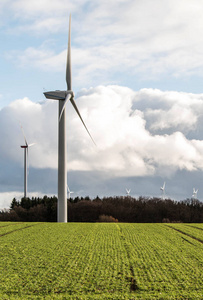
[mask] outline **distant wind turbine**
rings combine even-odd
[[[197,198],[198,188],[197,191],[194,187],[193,189],[193,193],[192,198]]]
[[[66,75],[67,91],[56,91],[44,92],[45,97],[49,99],[59,100],[59,114],[58,137],[58,198],[57,221],[60,222],[67,222],[67,190],[66,186],[67,180],[67,176],[66,161],[67,163],[66,154],[66,104],[70,99],[70,101],[83,124],[85,128],[92,140],[94,143],[94,141],[89,132],[82,118],[74,100],[74,94],[72,90],[72,85],[71,62],[71,16],[70,14],[69,23],[69,34],[68,43],[67,58],[66,71]]]
[[[160,189],[162,192],[162,199],[166,198],[165,197],[165,181],[162,187],[160,187]]]
[[[67,184],[68,194],[68,199],[70,199],[72,193],[74,193],[72,190],[71,192],[68,185]]]
[[[27,198],[27,175],[28,167],[27,169],[28,161],[28,151],[29,147],[33,146],[36,143],[28,144],[24,133],[24,131],[22,126],[20,123],[20,125],[23,135],[25,143],[25,145],[21,145],[20,147],[24,149],[24,198]]]
[[[126,192],[127,196],[130,196],[130,193],[131,189],[127,189],[126,187]]]

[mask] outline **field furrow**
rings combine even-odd
[[[192,228],[196,228],[200,230],[203,230],[203,224],[199,224],[201,223],[197,224],[188,224],[186,225]]]
[[[36,225],[39,223],[9,223],[9,224],[2,226],[0,226],[0,237],[1,237],[8,234],[12,233],[19,230],[23,230],[23,229],[31,227]]]
[[[169,224],[171,225],[167,225],[176,230],[194,239],[195,239],[200,242],[203,243],[203,233],[201,228],[196,228],[198,227],[191,226],[187,224]]]
[[[23,222],[0,222],[0,228],[10,226],[15,226],[19,224],[23,224]]]

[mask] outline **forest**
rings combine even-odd
[[[129,196],[124,197],[120,196],[99,198],[98,196],[92,200],[88,196],[84,198],[82,197],[71,198],[68,200],[68,222],[111,222],[146,223],[160,223],[164,222],[171,223],[177,222],[186,223],[203,223],[203,203],[196,199],[188,199],[180,201],[175,201],[170,199],[166,199],[141,197],[137,199]],[[0,221],[45,222],[57,222],[57,197],[51,197],[45,196],[42,198],[35,197],[31,198],[23,198],[19,201],[14,198],[11,203],[9,210],[0,210]]]

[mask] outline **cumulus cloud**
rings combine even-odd
[[[10,207],[10,205],[13,198],[19,199],[18,200],[22,198],[22,193],[21,193],[18,191],[14,192],[6,192],[0,193],[0,210],[7,208],[8,210]]]
[[[169,111],[165,111],[160,109],[152,111],[154,110],[149,109],[146,114],[147,114],[147,116],[152,118],[155,120],[151,126],[151,129],[160,129],[162,130],[168,128],[175,127],[186,128],[190,129],[197,124],[197,117],[190,109],[182,107],[178,105],[174,105]]]
[[[50,168],[56,168],[57,164],[57,155],[56,151],[57,147],[56,143],[57,139],[57,105],[52,101],[41,104],[32,102],[27,98],[23,99],[19,99],[13,102],[8,106],[3,108],[0,112],[0,136],[3,141],[1,149],[1,158],[8,159],[15,162],[21,162],[22,154],[22,149],[20,149],[20,145],[24,145],[24,138],[20,128],[20,124],[22,125],[28,144],[33,143],[37,143],[29,152],[31,166],[35,165],[36,168],[45,168],[48,164]],[[34,154],[32,160],[32,153]],[[43,164],[43,157],[45,158]]]
[[[172,101],[170,92],[147,89],[136,92],[126,87],[112,86],[99,86],[95,88],[84,89],[79,92],[76,98],[76,102],[83,118],[97,145],[95,147],[70,103],[67,104],[67,132],[68,160],[67,165],[69,170],[86,171],[97,171],[108,172],[114,176],[143,176],[155,174],[165,174],[184,169],[191,171],[203,168],[203,142],[195,139],[190,140],[179,129],[193,130],[198,118],[198,113],[194,103],[198,103],[200,111],[203,107],[202,95],[181,94],[176,97],[177,101]],[[30,165],[36,168],[57,168],[57,119],[58,103],[54,101],[46,101],[42,103],[34,103],[25,97],[15,101],[0,111],[0,137],[4,142],[1,148],[1,157],[23,164],[22,151],[19,146],[23,143],[23,137],[17,120],[21,120],[28,143],[37,142],[30,150]],[[157,110],[141,108],[143,97],[148,104],[155,102],[163,103],[166,120],[160,118]],[[171,133],[154,134],[153,129],[159,128],[163,129],[170,127]],[[187,107],[187,113],[181,114],[181,103]],[[146,127],[149,121],[150,126]],[[173,117],[167,118],[171,116],[173,111]],[[175,108],[180,105],[179,109]]]
[[[136,93],[135,99],[136,101],[135,106],[137,105],[144,113],[145,118],[148,126],[152,132],[156,132],[161,131],[167,133],[167,129],[174,130],[174,129],[182,131],[185,135],[189,131],[196,130],[200,123],[202,118],[203,109],[202,104],[203,98],[203,94],[196,94],[179,92],[171,91],[161,91],[157,89],[142,89]]]

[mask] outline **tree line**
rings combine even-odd
[[[80,197],[72,198],[68,200],[68,222],[113,222],[146,223],[176,222],[191,223],[199,223],[203,222],[203,203],[195,199],[188,199],[181,201],[175,201],[170,199],[166,199],[141,197],[137,199],[129,196],[123,197],[107,197],[101,198],[97,197],[93,199]],[[49,197],[45,196],[42,198],[37,197],[29,198],[23,198],[18,201],[14,198],[12,202],[9,210],[4,210],[0,211],[0,221],[45,222],[57,222],[57,197]]]

